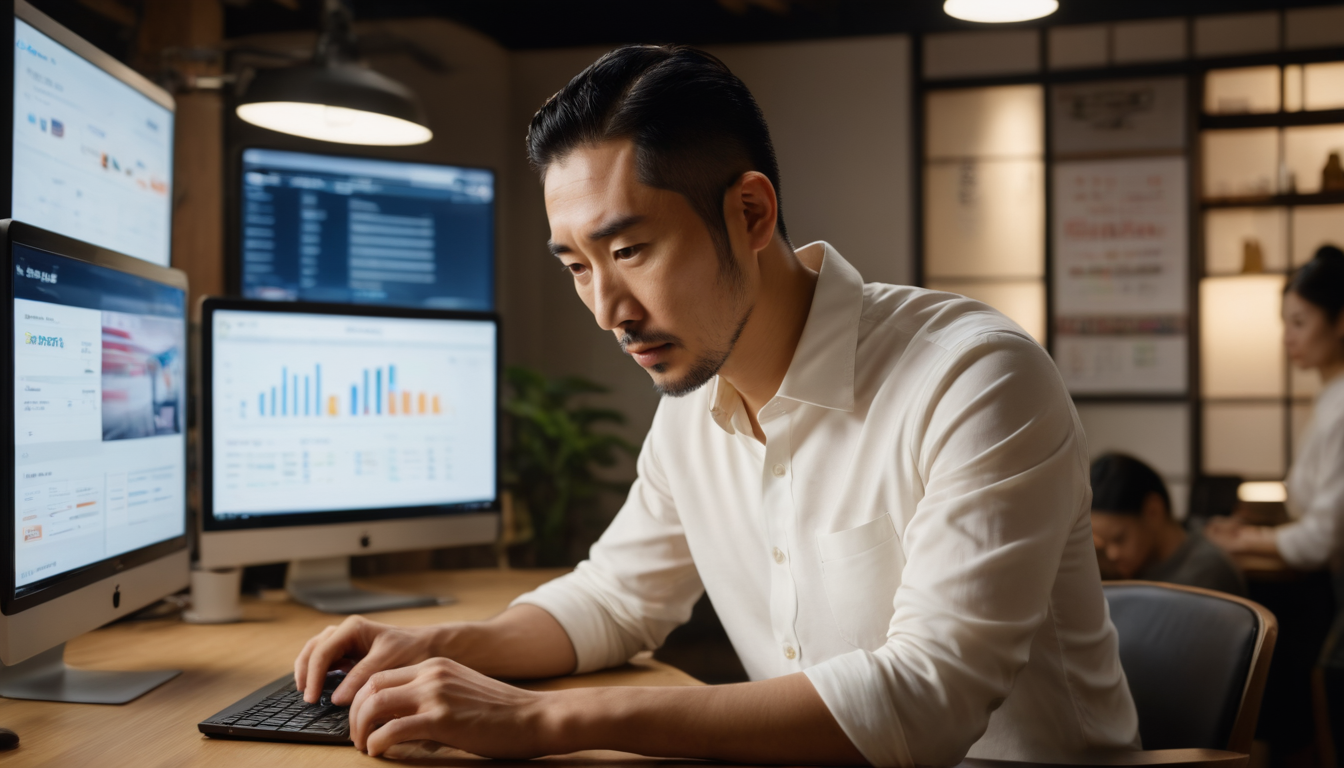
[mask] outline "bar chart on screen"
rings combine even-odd
[[[490,499],[494,493],[485,461],[493,454],[495,386],[493,326],[395,318],[358,318],[289,315],[282,324],[270,313],[217,312],[216,331],[213,371],[215,514],[284,514],[322,509],[353,509]]]

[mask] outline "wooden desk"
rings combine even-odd
[[[67,645],[67,660],[72,666],[123,670],[181,668],[184,674],[128,704],[119,706],[50,703],[0,699],[0,724],[21,734],[21,747],[0,754],[2,767],[85,768],[212,766],[361,767],[380,765],[352,748],[206,738],[196,724],[292,668],[293,660],[307,638],[340,619],[278,598],[271,600],[245,599],[243,623],[199,627],[168,619],[118,624],[83,636]],[[380,577],[363,582],[364,586],[392,591],[451,594],[460,600],[456,605],[370,614],[377,620],[404,625],[486,619],[502,610],[513,598],[564,572],[560,570],[478,570],[429,572]],[[638,658],[625,667],[592,674],[524,684],[538,690],[588,686],[670,686],[702,684],[685,673],[649,658]],[[1212,750],[1170,750],[1104,755],[1087,766],[1186,766],[1198,760],[1210,768],[1243,768],[1247,756]],[[710,765],[699,761],[661,760],[614,752],[594,751],[546,759],[545,765],[662,768]],[[487,761],[456,751],[427,745],[413,750],[401,764],[491,768],[537,766],[536,762]],[[962,768],[1030,768],[1026,763],[967,759]]]
[[[20,747],[0,754],[3,767],[42,766],[46,768],[186,766],[369,766],[377,764],[352,748],[211,739],[198,732],[197,723],[289,670],[304,642],[323,628],[342,619],[283,600],[245,600],[243,623],[208,626],[185,624],[175,618],[117,624],[82,636],[67,645],[67,660],[72,666],[124,670],[180,668],[184,674],[128,704],[117,706],[54,703],[0,699],[0,724],[20,734]],[[504,609],[513,598],[564,572],[560,570],[476,570],[428,572],[381,577],[364,582],[365,587],[395,591],[453,594],[459,600],[455,605],[369,614],[377,620],[406,625],[487,619]],[[529,685],[538,689],[583,686],[634,685],[700,685],[693,677],[651,659],[640,659],[625,668]],[[461,753],[438,756],[460,763]],[[418,764],[443,763],[443,759],[414,761]]]

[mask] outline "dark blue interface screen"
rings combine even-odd
[[[243,153],[241,188],[241,278],[243,296],[259,299],[381,304],[430,308],[492,310],[494,301],[494,174],[487,170],[250,148]]]

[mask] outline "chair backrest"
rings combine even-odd
[[[1257,603],[1216,591],[1156,582],[1125,581],[1105,583],[1104,589],[1119,640],[1120,657],[1138,713],[1141,738],[1145,750],[1192,748],[1224,749],[1249,755],[1278,628],[1274,615]]]

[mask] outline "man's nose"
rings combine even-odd
[[[632,320],[638,319],[637,305],[623,281],[609,270],[594,271],[592,302],[592,310],[598,325],[604,330],[612,331],[619,328],[624,324]]]

